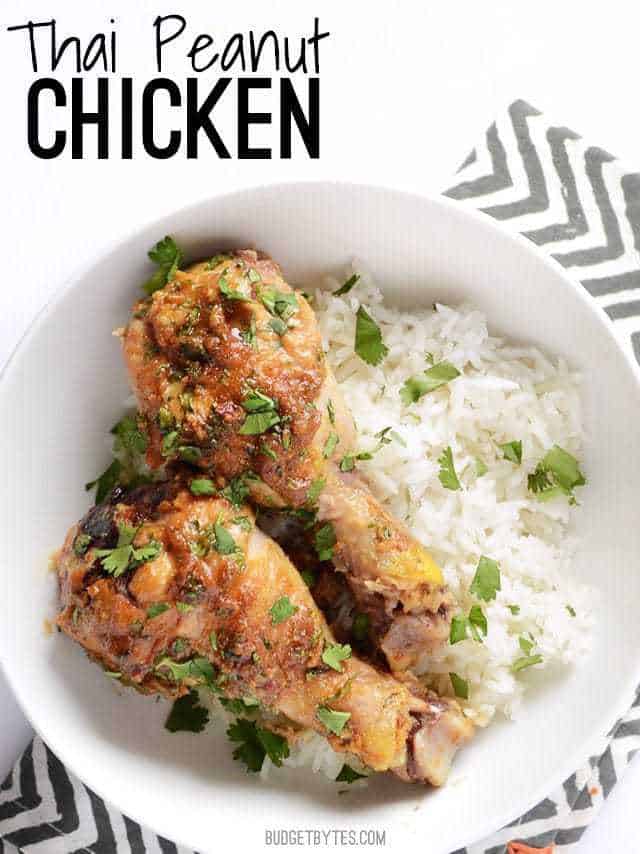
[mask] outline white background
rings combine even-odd
[[[2,200],[3,286],[0,292],[0,364],[4,362],[36,312],[79,265],[92,258],[106,244],[148,221],[197,199],[242,186],[298,178],[337,179],[388,184],[430,194],[440,191],[500,108],[519,96],[623,159],[640,172],[640,123],[637,100],[638,6],[629,0],[522,3],[517,0],[433,0],[377,3],[346,0],[211,3],[62,0],[3,0],[0,17]],[[217,38],[245,29],[273,29],[292,36],[310,32],[314,13],[331,36],[321,44],[321,159],[310,162],[299,150],[292,161],[220,161],[210,154],[191,162],[182,156],[157,162],[138,154],[133,161],[58,158],[42,162],[29,154],[26,143],[26,90],[32,78],[25,33],[7,33],[6,26],[56,17],[61,36],[76,34],[85,37],[110,28],[109,17],[115,18],[118,35],[119,71],[141,83],[155,75],[152,22],[156,15],[178,12],[189,18],[188,33],[210,32]],[[640,765],[635,761],[578,847],[579,854],[640,850],[635,820],[640,789]],[[28,740],[29,729],[0,673],[0,779]],[[188,75],[186,37],[167,51],[168,75],[180,79]],[[66,64],[60,77],[67,79],[71,72]],[[89,134],[86,152],[94,151]]]

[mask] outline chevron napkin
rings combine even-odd
[[[611,154],[585,143],[575,132],[554,123],[524,101],[516,101],[495,121],[458,171],[456,183],[443,194],[485,212],[539,245],[574,274],[612,320],[623,344],[640,362],[640,174],[627,173]],[[0,854],[145,854],[188,854],[192,853],[144,828],[112,808],[67,770],[37,736],[0,787]],[[629,711],[602,740],[599,750],[558,789],[520,818],[483,841],[451,854],[578,854],[578,841],[640,746],[640,689]]]

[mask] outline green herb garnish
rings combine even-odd
[[[165,727],[168,731],[173,733],[181,731],[187,732],[198,733],[202,732],[209,721],[209,713],[207,709],[199,704],[199,699],[197,691],[190,691],[189,693],[177,699],[174,703],[165,723]]]
[[[504,458],[512,462],[517,465],[520,465],[522,461],[522,442],[519,440],[515,440],[499,445],[499,447],[503,452]]]
[[[341,662],[350,658],[352,652],[350,644],[331,644],[325,648],[322,654],[322,661],[334,670],[338,672],[343,672]]]
[[[240,435],[260,435],[280,422],[277,405],[273,399],[256,390],[252,390],[247,393],[242,403],[243,408],[248,413],[239,431]]]
[[[136,548],[132,544],[138,529],[118,524],[119,533],[117,547],[110,549],[95,549],[95,556],[101,559],[103,569],[117,578],[124,574],[127,570],[131,570],[148,561],[156,558],[162,550],[161,544],[153,540],[142,546]]]
[[[327,706],[320,706],[316,711],[317,717],[326,729],[337,736],[340,736],[351,716],[351,712],[343,712],[332,709]]]
[[[149,260],[158,265],[156,272],[141,286],[145,292],[149,296],[169,282],[173,280],[183,258],[183,253],[171,236],[164,236],[148,253]]]
[[[233,758],[243,762],[247,767],[247,771],[256,773],[261,770],[266,755],[276,767],[281,767],[283,760],[289,756],[289,748],[286,739],[269,730],[258,727],[255,722],[244,719],[238,719],[227,730],[227,735],[231,741],[240,744],[233,752]]]
[[[470,587],[470,592],[485,601],[491,601],[496,598],[496,592],[501,589],[500,571],[498,563],[489,558],[482,556],[479,561],[472,583]]]
[[[167,603],[159,602],[161,603],[154,603],[149,606],[146,613],[148,619],[152,619],[169,610],[171,606]]]
[[[449,675],[453,690],[456,697],[468,700],[469,696],[469,686],[467,681],[455,673],[451,672]]]
[[[356,354],[366,363],[373,366],[380,364],[388,353],[388,349],[383,342],[381,332],[378,325],[361,305],[356,313],[356,324],[354,348]]]
[[[198,496],[206,496],[215,495],[217,491],[212,480],[207,477],[193,479],[190,483],[190,490],[193,495]]]
[[[357,773],[357,772],[347,764],[344,763],[339,773],[335,779],[336,782],[342,782],[350,784],[359,779],[365,779],[369,775]]]
[[[585,485],[586,480],[579,468],[576,458],[557,445],[554,445],[538,464],[534,472],[528,475],[528,489],[537,495],[538,499],[545,501],[562,494],[569,498],[570,503],[575,503],[575,497],[573,491],[575,487]]]
[[[438,477],[442,486],[450,490],[459,490],[462,488],[455,469],[451,447],[447,446],[441,455],[438,459],[440,469]]]
[[[334,553],[334,547],[337,541],[334,528],[331,522],[327,522],[321,527],[317,531],[314,538],[314,547],[318,556],[319,560],[324,561],[331,560]]]
[[[443,386],[460,375],[460,371],[448,361],[441,361],[418,375],[408,378],[400,391],[401,400],[406,406],[416,402],[423,396]]]
[[[287,596],[283,596],[274,603],[270,609],[271,621],[274,626],[286,621],[298,611],[298,607],[293,605]]]
[[[339,437],[335,432],[331,432],[328,437],[323,448],[323,458],[327,459],[331,457],[339,441]]]
[[[339,288],[331,293],[335,296],[341,296],[347,294],[357,284],[360,279],[360,274],[354,274],[346,280]]]

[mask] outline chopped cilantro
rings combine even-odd
[[[325,648],[322,654],[322,661],[334,670],[338,672],[343,672],[341,662],[350,658],[352,650],[350,644],[331,644]]]
[[[103,569],[117,578],[128,570],[133,569],[145,562],[154,559],[160,554],[162,547],[157,541],[153,540],[140,547],[134,547],[132,544],[138,530],[125,525],[118,525],[119,531],[117,546],[111,549],[99,549],[95,550],[96,557],[101,558]]]
[[[168,731],[173,733],[181,731],[196,733],[202,732],[209,721],[209,714],[208,710],[199,704],[199,698],[196,691],[190,691],[189,693],[177,699],[174,703],[165,723],[165,727]]]
[[[316,711],[317,717],[326,729],[337,736],[340,736],[351,716],[351,712],[343,712],[332,709],[327,706],[320,706]]]
[[[203,657],[196,657],[184,662],[177,662],[169,657],[164,657],[155,666],[155,671],[168,671],[172,680],[177,683],[187,681],[191,684],[203,684],[215,691],[216,688],[216,672],[213,666],[209,660]]]
[[[316,478],[311,484],[307,493],[307,503],[312,505],[316,503],[324,487],[326,482],[324,478]]]
[[[240,331],[240,336],[244,343],[255,349],[257,345],[257,339],[256,335],[257,331],[255,317],[252,315],[250,319],[249,326]]]
[[[462,488],[455,469],[451,447],[447,446],[441,455],[438,459],[440,469],[438,477],[443,487],[454,491]]]
[[[516,673],[524,669],[537,664],[542,663],[543,659],[542,655],[537,654],[535,655],[528,655],[521,657],[514,661],[511,667],[512,672]]]
[[[536,494],[539,499],[544,501],[563,494],[569,498],[570,503],[576,503],[573,491],[575,487],[584,485],[587,481],[579,468],[576,458],[556,444],[546,454],[538,464],[533,473],[528,474],[528,487],[530,491]]]
[[[481,458],[477,457],[475,459],[475,473],[478,478],[483,476],[487,473],[488,469],[487,465],[484,462]]]
[[[271,621],[274,626],[286,621],[298,611],[298,607],[293,605],[287,596],[283,596],[274,603],[270,609]]]
[[[216,266],[224,261],[230,260],[232,258],[228,254],[220,253],[214,256],[206,262],[205,269],[209,270],[213,270]]]
[[[224,274],[219,277],[218,284],[220,292],[226,299],[232,301],[247,302],[251,302],[251,297],[245,293],[239,288],[232,288],[229,283]]]
[[[190,484],[190,490],[193,495],[198,496],[204,495],[207,496],[216,494],[216,489],[212,480],[205,477],[193,479]]]
[[[504,458],[512,462],[517,465],[520,465],[522,461],[522,442],[519,440],[514,440],[500,445],[499,447],[503,452]]]
[[[183,253],[171,236],[164,236],[148,253],[149,260],[158,265],[156,272],[141,286],[147,295],[151,295],[173,279],[183,258]]]
[[[408,378],[400,391],[401,400],[406,406],[416,402],[423,396],[443,386],[460,375],[460,371],[448,361],[441,361],[420,374]]]
[[[456,697],[468,700],[469,696],[469,687],[468,682],[458,675],[450,671],[449,675],[453,690]]]
[[[368,615],[363,613],[358,613],[354,618],[352,628],[352,636],[358,641],[362,642],[367,638],[370,626],[370,619]]]
[[[202,455],[201,449],[195,446],[180,446],[178,449],[178,455],[181,460],[188,463],[195,464],[199,460]]]
[[[239,431],[240,435],[259,435],[265,432],[273,426],[280,422],[277,405],[274,400],[256,390],[250,390],[243,400],[242,405],[247,413],[246,417]]]
[[[214,545],[215,550],[220,554],[227,555],[233,554],[239,550],[237,545],[231,534],[229,532],[218,520],[214,525],[214,534],[215,538]]]
[[[467,638],[468,622],[468,618],[463,615],[454,615],[451,621],[449,643],[453,645],[466,639]]]
[[[243,762],[247,767],[247,771],[256,773],[261,770],[266,755],[276,767],[281,767],[283,760],[289,756],[289,748],[286,739],[275,733],[257,726],[256,722],[245,719],[237,719],[227,730],[227,735],[231,741],[240,744],[233,752],[233,758]]]
[[[516,605],[508,605],[508,607],[512,615],[516,616],[519,615],[520,611],[520,606]]]
[[[473,579],[470,588],[470,592],[485,601],[491,601],[496,598],[496,592],[501,589],[500,571],[498,563],[487,557],[481,556]]]
[[[360,274],[354,274],[346,280],[339,288],[331,293],[335,296],[341,296],[347,294],[357,284],[360,279]]]
[[[479,633],[486,637],[488,630],[488,626],[486,616],[479,605],[474,605],[470,610],[468,618],[471,632],[475,640],[482,642]]]
[[[126,415],[111,428],[111,433],[116,437],[114,447],[114,451],[122,449],[131,454],[144,454],[148,446],[148,438],[144,432],[139,428],[138,421],[133,415]]]
[[[84,533],[78,533],[74,539],[73,544],[73,550],[77,557],[82,557],[86,553],[92,541],[92,537],[88,534]]]
[[[333,432],[329,434],[329,435],[324,445],[323,450],[323,456],[326,460],[331,457],[339,441],[339,436]]]
[[[241,506],[249,494],[249,488],[246,481],[249,479],[246,473],[231,479],[221,493],[230,503],[237,507]]]
[[[148,619],[152,619],[156,617],[170,609],[170,604],[163,602],[154,603],[149,606],[146,613]]]
[[[335,426],[335,411],[333,403],[330,398],[327,403],[327,410],[330,423]]]
[[[527,656],[530,654],[535,645],[534,641],[527,638],[521,635],[518,640],[521,651]]]
[[[247,274],[250,282],[256,283],[261,281],[261,276],[255,268],[250,268]]]
[[[319,560],[324,561],[331,560],[334,553],[334,547],[337,541],[334,528],[331,522],[327,522],[321,527],[317,531],[314,538],[314,547],[318,556]]]
[[[357,310],[354,349],[356,354],[366,363],[376,367],[388,354],[388,349],[383,342],[381,332],[378,325],[362,306]]]
[[[193,610],[194,606],[186,602],[178,601],[176,604],[176,608],[180,614],[184,614],[188,613]]]
[[[274,333],[281,337],[288,331],[288,324],[279,317],[275,316],[270,319],[269,324]]]
[[[95,480],[85,484],[85,489],[88,491],[97,486],[96,491],[95,500],[96,504],[102,503],[107,496],[119,482],[122,471],[122,464],[118,459],[114,459],[104,472]]]
[[[568,603],[565,607],[570,616],[575,618],[576,616],[576,612],[574,608],[569,604]]]
[[[357,772],[347,764],[344,763],[339,773],[335,779],[336,782],[342,782],[350,784],[359,779],[365,779],[368,775]]]
[[[218,651],[218,646],[217,633],[212,629],[209,636],[210,644],[213,651]]]
[[[167,457],[174,453],[179,437],[178,431],[174,430],[164,435],[161,445],[161,452],[162,456]]]
[[[278,291],[274,288],[263,287],[259,289],[258,297],[269,313],[280,318],[286,322],[292,315],[298,311],[299,307],[295,293]]]

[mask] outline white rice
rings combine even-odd
[[[427,546],[443,570],[447,582],[463,613],[480,603],[488,621],[488,634],[482,643],[470,639],[445,647],[427,663],[431,682],[443,693],[452,694],[451,671],[468,681],[469,697],[464,710],[478,725],[486,725],[497,712],[513,718],[521,703],[530,677],[528,668],[515,675],[511,665],[524,655],[518,640],[522,637],[536,644],[530,653],[542,655],[542,663],[530,668],[538,670],[575,663],[590,646],[594,593],[569,575],[575,542],[571,534],[571,516],[580,509],[570,507],[565,496],[543,503],[528,490],[527,476],[554,443],[580,459],[583,441],[579,376],[561,360],[555,360],[533,347],[517,346],[489,334],[485,317],[469,305],[403,312],[384,305],[381,294],[368,275],[361,273],[361,281],[344,297],[330,295],[342,282],[328,281],[314,295],[314,305],[330,363],[358,425],[361,450],[370,450],[378,444],[375,434],[390,425],[404,440],[387,443],[370,461],[358,463],[371,482],[374,493],[395,516],[406,520],[415,536]],[[436,362],[446,359],[463,375],[407,407],[398,394],[406,379],[427,369],[426,353]],[[378,367],[370,367],[354,353],[355,317],[361,303],[378,323],[389,354]],[[481,602],[468,591],[482,554],[500,563],[501,588],[493,602]],[[438,457],[450,445],[462,490],[450,491],[440,484]],[[499,444],[521,439],[523,451],[520,467],[505,459]],[[477,457],[488,467],[485,475],[476,476]],[[515,615],[508,606],[519,607]]]

